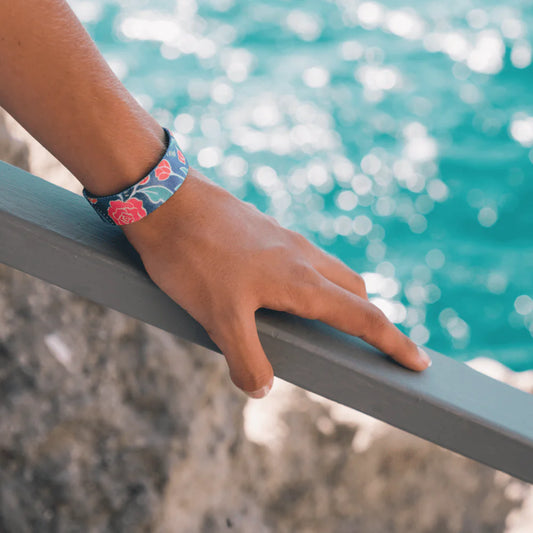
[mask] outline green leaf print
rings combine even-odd
[[[156,203],[163,202],[167,200],[172,196],[172,192],[168,189],[164,187],[158,186],[153,186],[148,188],[143,189],[142,192],[148,196],[152,203]]]

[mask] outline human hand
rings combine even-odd
[[[121,227],[129,240],[139,253],[150,277],[162,290],[200,322],[226,357],[233,383],[256,398],[265,395],[272,383],[273,371],[258,338],[254,314],[260,306],[323,321],[350,334],[359,336],[410,368],[421,371],[428,364],[420,357],[416,346],[387,320],[383,313],[368,302],[361,277],[296,233],[283,228],[272,218],[261,213],[252,205],[239,200],[194,169],[189,169],[188,177],[175,194],[156,210],[137,222]],[[165,147],[165,134],[160,125],[125,88],[113,72],[68,4],[62,0],[27,0],[23,2],[0,2],[0,79],[0,104],[73,173],[92,194],[107,196],[130,186],[160,159]]]
[[[347,333],[361,338],[410,369],[420,371],[428,367],[429,357],[393,325],[379,309],[369,302],[362,278],[339,260],[314,245],[298,233],[284,228],[273,218],[262,213],[253,205],[238,199],[193,168],[189,168],[187,178],[176,193],[156,210],[141,220],[121,227],[129,241],[139,253],[149,276],[162,290],[200,323],[225,356],[233,383],[252,397],[259,398],[267,394],[273,383],[273,369],[262,348],[255,323],[255,311],[262,307],[291,313],[310,319],[317,319]]]

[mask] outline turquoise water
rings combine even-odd
[[[234,193],[277,217],[285,226],[296,229],[364,275],[373,301],[414,340],[463,361],[478,356],[490,356],[517,370],[533,368],[533,249],[531,236],[533,225],[533,69],[531,62],[533,4],[525,1],[417,1],[358,2],[349,0],[288,2],[227,0],[74,1],[70,3],[123,83],[152,115],[175,132],[192,165]]]

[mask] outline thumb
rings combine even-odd
[[[272,387],[274,375],[272,367],[261,345],[258,335],[254,312],[250,312],[244,316],[239,317],[234,324],[223,331],[218,331],[213,339],[225,356],[229,368],[230,378],[234,384],[252,398],[261,398],[267,395]]]

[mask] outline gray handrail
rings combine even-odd
[[[257,314],[257,324],[261,340],[277,376],[313,392],[356,409],[404,430],[529,482],[533,482],[533,396],[484,375],[462,363],[430,350],[434,366],[421,373],[409,371],[364,342],[316,321],[305,320],[289,314],[260,309]],[[0,162],[0,261],[13,267],[213,350],[218,351],[202,327],[158,288],[149,278],[138,255],[119,228],[103,224],[84,198],[6,163]]]

